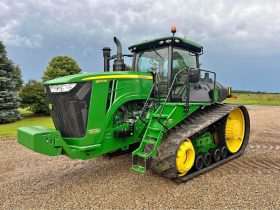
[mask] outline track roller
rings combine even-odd
[[[203,160],[204,158],[203,162],[205,167],[208,167],[211,163],[211,154],[208,152],[204,154],[204,156]]]
[[[227,157],[228,151],[226,146],[223,146],[221,149],[221,158],[224,159]]]
[[[221,150],[218,148],[216,149],[212,152],[212,157],[215,162],[218,162],[221,158]]]
[[[198,171],[202,169],[203,167],[203,161],[204,163],[203,156],[202,155],[198,155],[195,160],[195,169]]]

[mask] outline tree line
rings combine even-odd
[[[42,80],[40,81],[33,79],[29,80],[25,85],[22,79],[22,73],[20,67],[14,63],[11,59],[8,58],[7,53],[5,46],[1,40],[0,43],[0,124],[2,124],[17,121],[21,119],[21,115],[18,108],[25,108],[31,111],[36,114],[49,114],[49,110],[48,105],[46,99],[44,88],[44,82],[58,77],[80,73],[81,69],[76,61],[72,58],[68,56],[57,56],[52,58],[42,75]]]

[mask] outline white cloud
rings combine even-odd
[[[0,2],[0,13],[3,14],[8,13],[9,12],[11,8],[5,3],[4,2]]]
[[[88,53],[89,45],[101,48],[114,35],[118,35],[128,45],[135,41],[152,37],[170,34],[169,29],[170,25],[177,25],[178,33],[199,41],[208,46],[217,46],[218,42],[222,47],[235,51],[241,50],[251,52],[257,47],[271,53],[271,49],[279,45],[278,38],[280,31],[280,2],[276,0],[269,0],[265,1],[257,0],[238,1],[230,0],[225,1],[219,0],[207,0],[203,1],[187,0],[171,0],[167,1],[151,0],[134,1],[130,0],[97,0],[71,1],[59,0],[42,1],[31,0],[20,2],[16,0],[1,0],[0,5],[0,39],[10,46],[20,46],[30,48],[64,48],[68,46],[83,49]]]
[[[113,45],[112,37],[116,35],[121,39],[124,47],[139,41],[155,37],[170,35],[170,25],[177,25],[178,35],[186,36],[204,45],[206,54],[202,59],[203,67],[209,68],[217,72],[220,78],[227,83],[237,88],[251,88],[259,90],[260,83],[267,88],[279,90],[278,80],[273,83],[272,80],[279,77],[279,68],[280,44],[279,40],[280,28],[280,0],[200,0],[143,0],[139,1],[127,0],[83,0],[77,1],[55,0],[0,0],[0,40],[4,41],[13,60],[22,67],[25,78],[41,78],[41,74],[51,57],[60,54],[66,54],[75,57],[86,70],[93,69],[102,69],[102,47]]]

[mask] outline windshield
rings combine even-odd
[[[159,49],[154,49],[142,52],[136,54],[136,69],[139,71],[149,72],[154,70],[154,71],[158,72],[160,76],[167,76],[168,70],[168,48],[163,48]],[[192,54],[188,51],[183,49],[175,48],[173,50],[173,73],[185,68],[196,68],[197,66],[196,59],[195,55]]]
[[[167,46],[163,48],[156,49],[152,49],[142,52],[136,53],[135,69],[139,71],[146,72],[157,71],[158,75],[159,90],[161,95],[163,96],[167,94],[168,86],[168,56],[169,50]],[[172,79],[176,73],[185,68],[196,68],[197,66],[196,56],[185,49],[173,48],[173,57],[172,66],[173,66],[171,78]],[[178,76],[175,84],[177,87],[179,83],[184,84],[187,79],[185,74],[184,76],[183,74]]]
[[[153,70],[159,73],[160,76],[167,76],[168,70],[168,48],[163,48],[159,49],[154,49],[147,51],[141,52],[136,54],[136,68],[138,71],[142,71],[146,72],[153,71]]]

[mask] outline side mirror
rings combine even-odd
[[[191,68],[190,71],[190,82],[193,83],[197,83],[199,81],[200,77],[200,69],[195,69]]]

